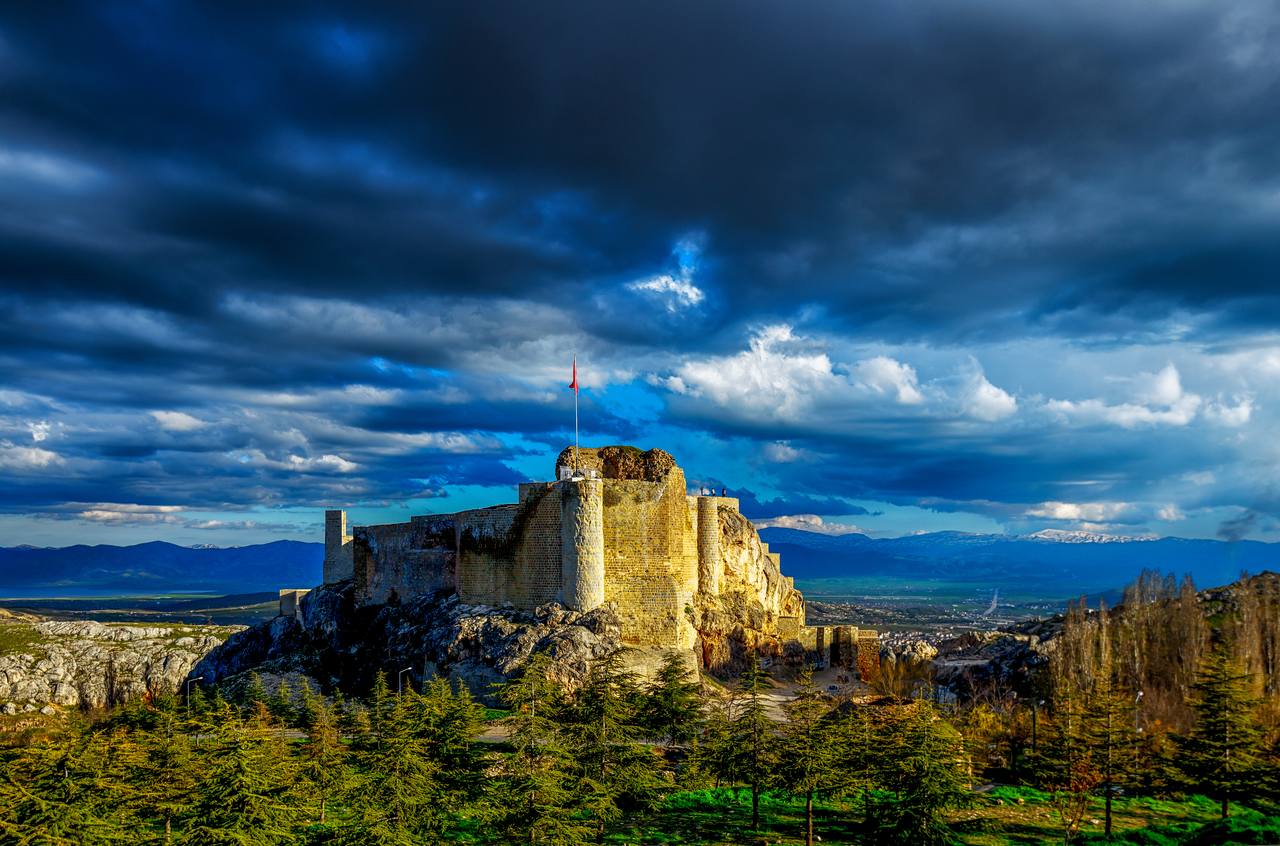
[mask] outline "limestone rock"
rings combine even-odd
[[[521,671],[534,652],[547,652],[553,660],[552,674],[569,688],[583,682],[591,662],[618,648],[621,624],[611,604],[584,613],[568,610],[553,602],[530,612],[461,603],[455,595],[422,597],[405,604],[355,607],[353,584],[346,582],[314,589],[303,598],[299,617],[277,618],[234,635],[203,659],[192,672],[210,682],[230,681],[251,670],[264,674],[301,673],[326,688],[358,693],[368,690],[380,669],[394,686],[399,671],[408,668],[415,683],[435,674],[465,683],[477,697],[492,702],[493,684]]]
[[[566,447],[559,455],[556,462],[557,479],[561,468],[572,467],[600,472],[603,477],[608,479],[631,480],[654,482],[662,481],[676,465],[675,459],[670,453],[656,448],[645,451],[629,446],[608,446],[597,448],[582,448]]]
[[[5,702],[4,713],[29,712],[53,705],[62,706],[101,707],[141,696],[149,691],[154,695],[175,693],[193,667],[203,656],[220,644],[223,636],[241,627],[168,627],[104,624],[93,621],[44,621],[32,624],[11,622],[5,625],[29,625],[31,636],[28,644],[17,651],[0,656],[0,702]],[[192,628],[206,633],[190,634]]]

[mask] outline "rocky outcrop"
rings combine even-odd
[[[280,617],[232,636],[197,665],[193,672],[219,684],[251,670],[270,673],[302,673],[325,690],[359,694],[367,690],[380,670],[394,683],[402,669],[414,680],[437,675],[459,680],[480,698],[492,701],[492,685],[520,671],[535,652],[546,652],[552,659],[552,672],[565,686],[574,687],[585,678],[591,662],[619,648],[620,623],[612,607],[607,604],[586,613],[569,611],[554,602],[531,612],[464,604],[453,594],[422,597],[407,603],[357,607],[351,582],[319,587],[303,597],[298,617]]]
[[[781,659],[803,664],[804,654],[795,638],[804,615],[804,599],[783,574],[775,557],[770,555],[751,523],[734,508],[722,507],[718,509],[720,524],[720,552],[723,568],[719,595],[699,594],[694,609],[694,626],[698,633],[703,666],[720,675],[732,675],[741,670],[750,654],[755,653],[766,659]]]
[[[605,479],[632,480],[652,482],[662,481],[677,466],[674,458],[670,453],[656,448],[645,451],[629,446],[610,446],[595,448],[578,448],[570,446],[561,451],[556,462],[556,477],[559,478],[561,468],[571,468],[597,471]]]
[[[51,705],[90,708],[123,702],[147,694],[158,695],[175,693],[199,660],[221,643],[223,638],[241,627],[176,627],[104,624],[91,621],[47,621],[32,623],[24,621],[4,624],[5,639],[11,644],[6,654],[0,655],[0,712],[10,714],[50,709]]]

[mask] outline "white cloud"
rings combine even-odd
[[[763,415],[790,419],[799,416],[813,399],[841,389],[844,383],[833,371],[832,364],[826,353],[791,349],[797,340],[790,325],[778,324],[761,328],[750,338],[749,349],[733,355],[683,363],[663,384],[675,393],[709,399],[719,405],[750,408]]]
[[[51,430],[51,425],[48,421],[30,422],[28,426],[33,441],[39,443],[46,440]]]
[[[778,441],[764,445],[763,454],[768,461],[776,463],[792,463],[805,460],[809,457],[809,453],[791,446],[787,441]]]
[[[920,390],[916,371],[909,365],[884,355],[857,362],[852,369],[858,386],[877,394],[892,394],[900,404],[915,405],[923,402],[924,398]]]
[[[662,274],[628,283],[627,288],[632,291],[657,295],[664,300],[666,309],[673,313],[685,308],[690,308],[698,305],[706,298],[703,291],[686,278],[678,278],[668,274]]]
[[[1186,426],[1194,420],[1202,404],[1202,398],[1195,394],[1184,391],[1177,368],[1170,364],[1159,372],[1141,374],[1132,380],[1135,387],[1135,402],[1109,404],[1100,399],[1089,399],[1081,401],[1049,400],[1044,407],[1050,412],[1067,419],[1088,423],[1107,423],[1130,429],[1142,426],[1166,425],[1171,426]]]
[[[967,384],[962,397],[962,408],[965,414],[976,419],[988,422],[994,422],[1008,417],[1016,413],[1018,405],[1016,398],[1007,392],[988,381],[981,369],[975,369]]]
[[[184,521],[178,515],[184,510],[181,506],[165,505],[144,505],[128,503],[86,503],[78,505],[82,510],[75,513],[78,518],[91,522],[112,525],[178,524]]]
[[[1187,517],[1184,512],[1174,504],[1169,504],[1158,509],[1157,514],[1158,519],[1168,522],[1175,522],[1183,520]]]
[[[311,457],[288,453],[283,459],[275,459],[268,456],[259,449],[236,452],[233,456],[240,464],[268,469],[283,470],[305,473],[351,473],[360,468],[358,464],[335,454],[324,454],[317,457]]]
[[[1073,503],[1058,501],[1046,501],[1027,510],[1025,516],[1066,521],[1084,521],[1100,524],[1123,515],[1132,509],[1132,504],[1125,502],[1097,502]]]
[[[27,470],[47,468],[51,465],[64,463],[62,457],[55,452],[43,448],[20,446],[6,440],[0,440],[0,469],[13,470]]]
[[[812,514],[799,514],[795,515],[787,515],[761,520],[752,521],[757,529],[774,528],[788,528],[836,536],[864,532],[861,528],[849,524],[825,522],[821,516]]]
[[[205,421],[184,412],[158,410],[149,412],[161,429],[174,432],[185,432],[194,431],[210,425]]]
[[[1220,400],[1206,406],[1204,412],[1206,419],[1221,425],[1233,428],[1238,428],[1248,423],[1251,418],[1254,407],[1252,399],[1248,397],[1236,397],[1234,405],[1229,405]]]

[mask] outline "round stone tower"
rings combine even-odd
[[[698,563],[698,588],[701,593],[713,596],[719,595],[722,566],[720,543],[719,498],[700,495],[697,499],[697,541]]]
[[[561,603],[567,608],[580,611],[589,611],[603,604],[605,597],[605,552],[603,512],[604,490],[602,480],[578,478],[557,483],[561,490],[561,536],[562,582]]]

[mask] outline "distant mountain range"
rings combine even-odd
[[[17,547],[0,549],[0,596],[74,594],[90,592],[151,593],[190,591],[241,593],[275,590],[284,587],[310,587],[322,581],[323,544],[283,540],[265,544],[225,548],[207,546],[185,547],[163,542],[151,542],[132,546],[82,545],[58,548]]]
[[[1069,531],[1049,530],[1022,536],[938,532],[885,539],[855,533],[836,536],[782,528],[766,528],[759,533],[773,551],[781,553],[784,573],[800,579],[850,579],[870,575],[971,582],[986,587],[1014,586],[1056,597],[1118,590],[1145,568],[1191,575],[1200,587],[1233,582],[1242,571],[1280,570],[1280,544],[1173,538],[1136,538]],[[313,586],[322,580],[323,543],[281,541],[241,547],[185,547],[159,541],[130,546],[0,547],[0,596],[97,592],[158,593],[189,590],[240,593]]]
[[[784,528],[766,528],[759,533],[773,551],[781,554],[785,574],[801,579],[854,578],[861,576],[889,576],[970,581],[995,588],[1010,585],[1067,596],[1108,591],[1123,587],[1144,569],[1191,575],[1200,587],[1230,583],[1244,570],[1254,573],[1280,569],[1280,545],[1253,541],[1227,542],[1203,539],[1126,537],[1073,531],[1049,530],[1021,536],[938,532],[877,540],[857,533],[834,536]]]

